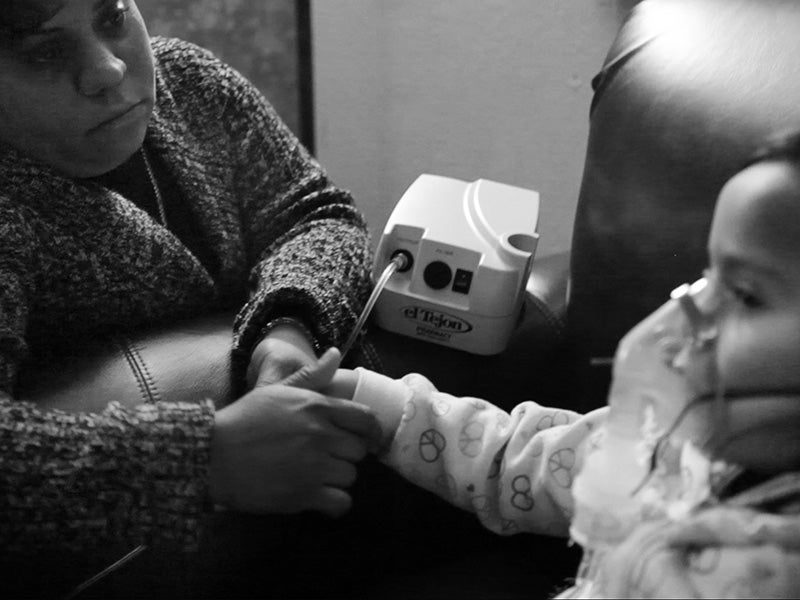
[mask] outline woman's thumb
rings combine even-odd
[[[339,366],[341,359],[341,355],[338,349],[334,348],[328,348],[319,359],[316,364],[305,366],[281,381],[282,384],[314,391],[320,391],[329,385]]]

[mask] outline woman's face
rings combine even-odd
[[[154,65],[146,28],[133,0],[3,0],[4,6],[0,15],[0,144],[5,144],[72,177],[89,177],[104,173],[123,163],[142,143],[155,100]]]

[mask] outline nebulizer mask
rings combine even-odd
[[[615,354],[607,422],[591,439],[583,464],[572,486],[575,508],[571,529],[572,538],[586,549],[614,545],[626,537],[633,527],[655,511],[699,501],[704,492],[702,484],[688,490],[679,480],[693,471],[708,471],[710,463],[700,450],[716,432],[717,412],[723,412],[716,394],[715,344],[717,331],[715,321],[717,299],[704,277],[693,284],[683,285],[672,292],[671,299],[633,328],[620,342]],[[694,473],[699,483],[708,474]]]

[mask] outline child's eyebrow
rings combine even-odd
[[[750,275],[757,275],[763,277],[767,277],[776,280],[781,280],[785,279],[786,275],[783,271],[766,260],[760,260],[750,256],[746,257],[728,254],[720,258],[720,265],[723,271],[733,276]]]

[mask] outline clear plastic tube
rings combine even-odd
[[[359,334],[363,328],[380,294],[391,276],[398,270],[403,271],[408,267],[409,259],[404,253],[398,252],[392,258],[382,273],[375,286],[355,326],[345,344],[341,349],[341,355],[343,360],[354,344]]]

